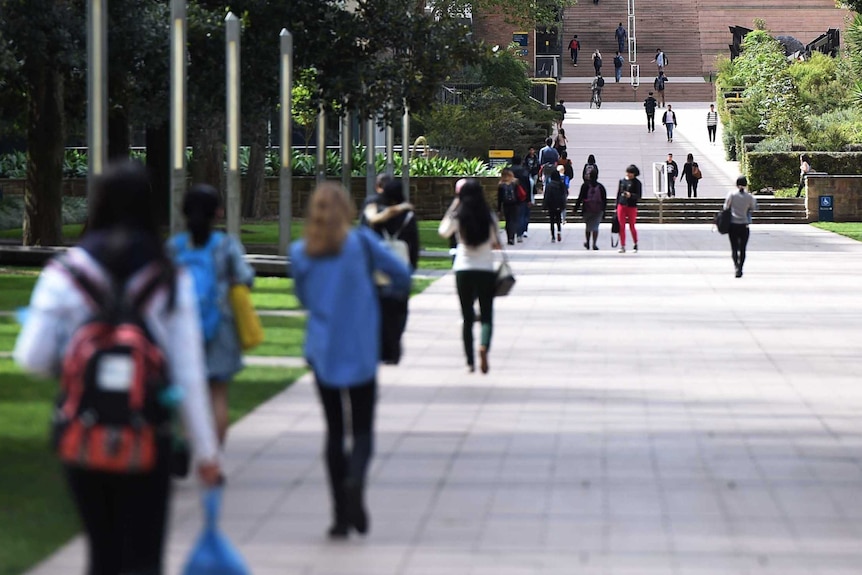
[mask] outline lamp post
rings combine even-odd
[[[88,5],[87,26],[88,70],[88,103],[87,107],[88,121],[88,197],[92,201],[95,177],[103,173],[107,155],[107,22],[106,0],[90,0]]]
[[[409,201],[410,182],[409,184],[410,150],[409,144],[410,136],[410,124],[409,107],[405,98],[402,120],[402,188],[405,201]]]
[[[185,107],[186,97],[186,6],[184,0],[171,0],[171,25],[170,72],[171,76],[170,89],[171,102],[170,107],[171,126],[170,149],[170,182],[171,198],[170,225],[172,234],[178,232],[183,228],[182,207],[186,184],[186,111]]]
[[[280,35],[280,58],[281,102],[280,133],[280,160],[279,199],[279,254],[286,257],[291,239],[292,204],[292,186],[291,123],[293,68],[293,45],[292,36],[287,29],[282,29]]]
[[[370,198],[376,195],[375,152],[375,121],[373,113],[366,121],[366,198]]]
[[[345,100],[341,126],[342,150],[341,154],[342,184],[352,195],[351,187],[352,177],[352,115],[347,106],[347,101]]]
[[[316,159],[317,168],[316,171],[316,182],[318,185],[326,180],[326,136],[325,132],[326,126],[326,119],[325,110],[322,100],[319,105],[317,124],[317,136]]]
[[[241,201],[239,156],[240,136],[240,20],[230,11],[225,18],[226,28],[226,149],[227,156],[226,192],[226,215],[227,231],[236,237],[240,237],[241,227]]]

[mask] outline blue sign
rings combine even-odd
[[[834,197],[831,195],[821,195],[818,198],[819,211],[818,209],[818,221],[826,222],[830,222],[834,221],[834,207],[833,203]]]

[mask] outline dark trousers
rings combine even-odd
[[[88,554],[87,575],[161,575],[163,567],[163,551],[170,493],[170,475],[166,448],[160,450],[160,459],[154,472],[137,475],[127,475],[98,472],[71,467],[65,467],[66,480],[87,536]]]
[[[325,454],[329,483],[336,520],[343,520],[345,516],[346,504],[345,488],[350,484],[362,489],[370,459],[373,453],[373,424],[376,399],[376,379],[346,389],[331,387],[315,376],[327,426]],[[349,452],[345,450],[345,415],[344,410],[345,398],[349,404],[349,420],[352,425],[352,447]]]
[[[555,233],[554,229],[555,223],[557,228],[557,233],[561,233],[562,211],[557,209],[549,210],[550,230],[553,239]]]
[[[717,126],[713,125],[708,125],[707,127],[708,131],[709,141],[713,143],[715,142]]]
[[[742,270],[746,257],[746,249],[750,233],[749,226],[744,224],[737,224],[731,223],[728,235],[731,245],[732,253],[732,257],[734,264],[737,269]]]
[[[668,197],[675,197],[675,175],[668,174],[667,178],[668,186]]]
[[[801,197],[802,192],[805,186],[806,180],[806,175],[801,175],[800,178],[796,195],[796,197]]]
[[[570,49],[570,53],[571,59],[574,64],[577,64],[578,56],[578,50]]]
[[[648,112],[646,113],[647,119],[647,123],[648,131],[654,131],[655,129],[655,112],[650,113]]]
[[[515,236],[518,235],[520,206],[517,203],[512,205],[504,205],[503,210],[505,221],[505,228],[509,245],[515,242]]]
[[[518,235],[524,235],[528,230],[529,221],[530,221],[531,210],[530,206],[528,202],[525,202],[520,205],[519,226]]]
[[[481,320],[481,337],[480,344],[489,350],[493,329],[493,304],[496,274],[492,271],[476,270],[464,270],[456,272],[456,285],[462,313],[462,337],[467,364],[471,366],[475,365],[474,350],[473,325],[475,320],[473,304],[478,298]]]
[[[698,180],[696,179],[689,180],[686,176],[687,188],[687,193],[689,198],[697,198],[697,194]]]

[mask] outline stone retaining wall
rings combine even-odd
[[[812,175],[807,178],[807,200],[808,222],[818,221],[819,203],[819,195],[833,195],[833,216],[835,222],[862,222],[862,176],[824,175]]]

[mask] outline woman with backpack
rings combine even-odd
[[[478,298],[480,312],[481,334],[479,351],[480,369],[483,374],[489,372],[489,353],[493,328],[493,305],[495,289],[496,273],[492,249],[502,249],[498,239],[498,223],[486,201],[481,184],[475,179],[470,178],[463,184],[458,195],[449,207],[438,228],[438,232],[444,239],[456,235],[458,239],[453,267],[462,315],[462,337],[468,372],[475,372],[475,357],[473,329],[475,319],[474,304]]]
[[[639,171],[638,167],[632,164],[627,167],[625,177],[619,181],[616,204],[616,214],[619,222],[620,246],[619,253],[626,253],[626,234],[625,227],[628,222],[634,244],[633,249],[636,254],[638,250],[638,234],[635,226],[638,212],[638,203],[642,195],[642,183],[637,178]]]
[[[602,184],[597,182],[597,171],[590,173],[590,181],[583,183],[575,205],[576,212],[583,203],[583,210],[582,214],[585,222],[585,241],[583,245],[585,249],[590,249],[590,239],[592,236],[592,250],[598,250],[597,243],[600,222],[603,218],[607,199],[607,193],[605,188]]]
[[[291,244],[290,264],[297,297],[308,312],[304,356],[314,374],[316,386],[326,420],[325,458],[335,520],[328,531],[329,538],[346,539],[351,529],[363,535],[369,531],[369,518],[364,503],[366,474],[373,451],[373,427],[377,389],[376,373],[380,357],[380,305],[374,274],[380,271],[388,276],[390,294],[408,297],[411,277],[409,268],[379,242],[379,238],[366,227],[352,228],[355,208],[344,188],[337,182],[324,182],[317,186],[308,202],[304,238]],[[352,441],[349,452],[345,447],[345,402],[349,406]]]
[[[254,270],[245,260],[245,251],[239,240],[227,234],[213,229],[214,221],[220,211],[218,191],[208,184],[194,184],[186,194],[183,201],[183,211],[188,231],[173,236],[168,242],[168,250],[177,264],[186,268],[194,278],[204,339],[207,374],[220,446],[224,445],[229,424],[228,387],[235,375],[243,369],[242,354],[234,316],[229,297],[231,286],[240,284],[252,287],[254,280]]]
[[[596,76],[600,76],[601,74],[602,60],[602,56],[598,48],[596,48],[592,56],[592,60]]]
[[[735,278],[741,278],[746,257],[746,249],[750,234],[750,225],[752,221],[752,213],[758,209],[756,198],[746,190],[748,179],[744,176],[739,176],[736,181],[737,190],[729,193],[724,202],[723,209],[731,211],[731,220],[728,235],[731,244],[732,256],[735,269]]]
[[[545,208],[549,215],[551,238],[552,243],[556,241],[561,241],[561,225],[566,203],[567,191],[564,186],[560,173],[552,173],[550,182],[545,188],[543,203]],[[555,224],[557,232],[555,237],[554,228]]]
[[[688,153],[687,158],[680,176],[680,180],[685,178],[687,185],[687,198],[697,198],[697,189],[699,180],[702,176],[702,174],[697,163],[694,161],[692,153]]]
[[[597,166],[595,158],[593,154],[589,154],[587,161],[582,170],[582,176],[583,182],[590,182],[593,178],[597,179],[599,174],[599,170]]]
[[[79,244],[46,265],[34,290],[27,320],[16,343],[13,359],[27,371],[49,377],[60,377],[62,392],[54,418],[55,447],[87,538],[87,574],[118,575],[122,573],[161,574],[171,486],[170,469],[172,438],[168,426],[178,402],[196,457],[198,475],[204,484],[212,486],[219,482],[218,446],[207,394],[200,325],[192,277],[175,267],[163,249],[154,198],[145,167],[135,162],[111,164],[96,180],[89,207],[89,227]],[[114,449],[106,446],[105,437],[113,438]]]

